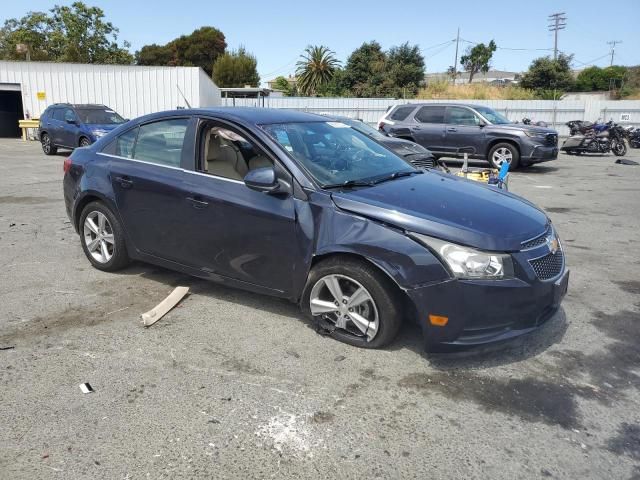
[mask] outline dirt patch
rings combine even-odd
[[[234,372],[247,374],[254,375],[263,375],[264,373],[262,370],[254,366],[245,360],[244,359],[228,358],[222,362],[222,366]]]
[[[0,204],[13,204],[32,205],[50,203],[55,203],[59,200],[46,197],[32,196],[0,196]]]
[[[618,428],[618,434],[607,442],[607,449],[619,455],[624,455],[640,461],[640,425],[624,423]]]
[[[577,404],[574,397],[575,393],[570,385],[563,385],[542,381],[536,378],[513,379],[505,380],[482,376],[467,372],[453,372],[432,374],[416,373],[408,375],[398,381],[398,386],[414,390],[425,395],[437,393],[458,401],[471,401],[487,412],[498,412],[518,417],[527,422],[542,422],[552,425],[558,425],[567,429],[580,427],[580,422]]]
[[[335,418],[334,414],[330,412],[318,411],[313,414],[311,419],[313,423],[323,424],[332,422]]]
[[[621,289],[628,293],[634,294],[636,295],[640,295],[640,281],[614,281],[614,283],[618,285]]]
[[[573,210],[572,208],[560,207],[545,207],[545,211],[553,213],[565,213],[569,212]]]

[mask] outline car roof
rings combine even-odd
[[[398,104],[393,107],[415,106],[413,107],[430,106],[460,106],[472,108],[482,108],[485,106],[475,104],[465,103],[441,102],[414,102],[416,103]]]
[[[138,121],[146,121],[179,115],[209,115],[235,121],[249,125],[258,125],[282,123],[305,122],[324,122],[328,121],[327,117],[294,110],[277,109],[257,107],[217,107],[213,108],[200,108],[173,110],[160,112],[140,117]]]

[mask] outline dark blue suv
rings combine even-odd
[[[73,149],[90,145],[98,139],[126,121],[117,113],[105,105],[87,104],[54,104],[46,109],[40,117],[39,135],[45,155],[55,155],[59,147]]]

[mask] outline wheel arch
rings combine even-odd
[[[486,155],[487,160],[489,160],[489,155],[494,146],[500,143],[507,143],[513,145],[516,149],[518,153],[519,157],[522,157],[521,150],[519,143],[515,140],[510,138],[496,138],[491,140],[490,140],[487,146]]]
[[[90,137],[86,134],[80,134],[78,138],[77,145],[80,146],[83,138],[89,140],[90,144],[92,143]]]
[[[94,191],[88,191],[82,193],[80,197],[76,200],[72,217],[73,219],[73,225],[77,233],[80,231],[80,217],[86,205],[94,201],[98,201],[105,204],[113,213],[119,217],[117,210],[113,202],[101,193]]]

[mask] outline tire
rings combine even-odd
[[[86,147],[91,145],[93,143],[86,137],[81,137],[79,141],[79,147]]]
[[[626,155],[627,151],[626,143],[622,140],[623,141],[619,141],[615,140],[611,147],[612,152],[617,156],[622,156]]]
[[[84,252],[88,259],[95,268],[105,271],[116,271],[125,267],[130,263],[125,243],[124,232],[119,220],[109,208],[101,202],[90,202],[85,206],[80,216],[79,229],[82,247]],[[93,222],[93,229],[87,224],[87,217]],[[101,215],[105,222],[101,224]],[[111,243],[108,239],[110,234]],[[93,242],[98,239],[98,243]]]
[[[49,155],[49,156],[57,154],[57,147],[52,143],[51,138],[48,133],[43,133],[40,138],[43,151],[45,155]]]
[[[310,272],[302,297],[301,306],[305,314],[311,318],[319,328],[337,340],[360,348],[379,348],[388,344],[395,338],[402,323],[402,302],[397,288],[384,274],[366,262],[340,256],[336,256],[318,263]],[[341,304],[328,288],[334,279],[338,281],[339,289],[343,297]],[[368,295],[367,299],[350,308],[348,302],[364,299]],[[365,290],[360,295],[353,294],[361,288]],[[312,297],[316,302],[312,308],[311,302]],[[364,328],[363,319],[369,321]],[[359,318],[358,323],[352,318]]]
[[[502,142],[503,143],[498,143],[491,148],[488,155],[488,160],[493,168],[500,169],[503,161],[496,158],[499,156],[504,156],[506,160],[510,163],[510,171],[517,169],[519,165],[520,154],[516,146],[510,143]],[[509,156],[511,160],[508,159]]]

